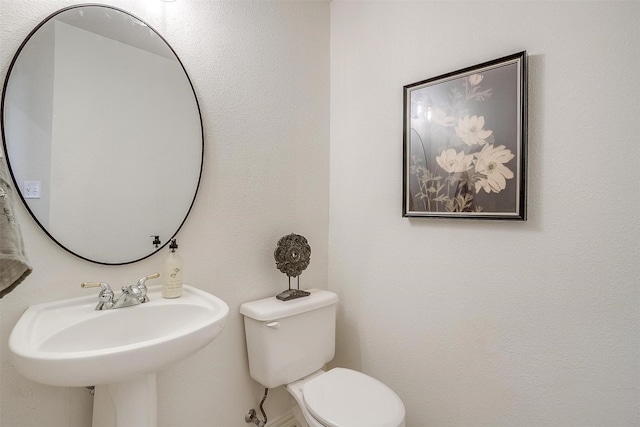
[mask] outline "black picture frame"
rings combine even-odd
[[[517,220],[526,220],[527,124],[527,52],[524,51],[404,86],[403,141],[403,217]]]

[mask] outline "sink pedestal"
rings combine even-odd
[[[104,385],[96,385],[95,389],[92,427],[155,427],[157,423],[157,408],[156,373],[135,377],[129,381]]]

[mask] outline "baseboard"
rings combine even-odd
[[[288,412],[274,420],[269,422],[265,427],[296,427],[296,421],[291,411]]]

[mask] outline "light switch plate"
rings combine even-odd
[[[24,186],[23,197],[26,199],[39,199],[40,197],[41,185],[41,181],[25,181]]]

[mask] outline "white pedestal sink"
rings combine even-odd
[[[182,297],[174,299],[162,299],[160,286],[150,286],[148,294],[150,301],[136,306],[100,311],[94,310],[97,300],[95,295],[30,306],[16,324],[9,339],[9,345],[15,370],[33,381],[56,386],[95,386],[93,426],[154,427],[157,419],[156,372],[196,352],[214,340],[224,327],[229,309],[222,300],[203,291],[184,284]]]

